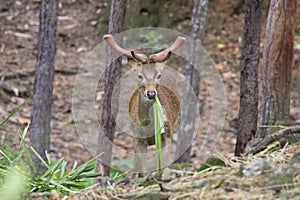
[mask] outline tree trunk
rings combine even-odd
[[[56,48],[56,38],[57,16],[58,4],[56,0],[42,0],[40,7],[40,19],[38,43],[38,51],[37,58],[35,79],[34,86],[34,91],[32,103],[32,107],[30,131],[30,141],[33,148],[39,153],[42,158],[46,160],[45,150],[49,152],[50,144],[50,136],[51,128],[50,130],[51,113],[52,97],[54,73],[54,68]],[[40,174],[43,169],[40,161],[36,155],[32,152],[32,156],[35,166]]]
[[[255,135],[257,129],[258,107],[258,69],[260,53],[260,45],[261,23],[261,6],[262,8],[261,0],[246,0],[244,6],[245,15],[244,24],[243,49],[242,47],[240,71],[241,72],[240,85],[240,99],[239,122],[239,126],[237,136],[237,140],[235,152],[235,156],[240,156],[245,150],[247,144]]]
[[[112,149],[112,144],[114,139],[115,125],[115,118],[117,117],[112,114],[117,112],[117,107],[118,99],[112,97],[113,92],[114,88],[118,89],[116,85],[117,81],[120,79],[121,73],[121,57],[111,63],[111,51],[109,48],[107,51],[108,54],[107,59],[107,67],[105,71],[105,81],[104,98],[102,114],[100,123],[101,129],[98,138],[98,152],[99,154],[103,153],[98,160],[97,169],[102,171],[102,176],[109,176],[111,159]],[[109,28],[108,33],[114,35],[121,32],[123,30],[124,22],[126,11],[127,0],[113,0],[111,6],[110,15]],[[122,44],[119,41],[118,44]],[[112,109],[112,104],[114,106]]]
[[[189,97],[194,93],[197,98],[199,94],[200,77],[200,73],[196,70],[192,64],[199,64],[201,55],[195,54],[198,52],[196,48],[197,47],[196,43],[202,44],[204,36],[204,30],[206,19],[207,12],[208,0],[194,0],[191,37],[194,41],[190,42],[189,55],[189,60],[192,62],[187,64],[186,69],[185,75],[186,79],[186,88],[184,91],[181,108],[182,113],[181,116],[181,124],[183,124],[178,132],[179,132],[178,136],[177,155],[179,157],[176,162],[186,162],[189,160],[193,135],[194,131],[196,114],[195,112],[197,104],[197,99]],[[189,91],[192,86],[193,91]]]
[[[294,44],[296,7],[297,1],[293,0],[271,0],[267,24],[265,41],[264,45],[262,73],[262,86],[261,109],[260,128],[257,137],[262,138],[266,137],[266,135],[277,130],[276,125],[289,125],[290,105],[291,72],[293,63],[294,49]]]

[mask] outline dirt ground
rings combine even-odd
[[[73,163],[76,159],[80,164],[92,158],[92,157],[81,142],[77,134],[72,118],[72,90],[77,70],[90,51],[101,41],[102,36],[99,32],[98,24],[105,10],[99,2],[90,0],[65,0],[59,2],[59,10],[57,40],[56,71],[54,83],[54,92],[52,112],[51,154],[54,159],[65,157],[67,161]],[[0,120],[4,119],[12,110],[32,95],[34,79],[33,73],[35,65],[37,50],[37,39],[39,19],[39,0],[28,1],[24,0],[12,1],[0,0],[0,78]],[[236,137],[239,102],[239,64],[243,22],[243,15],[239,12],[232,14],[232,9],[227,5],[229,1],[225,0],[218,6],[210,6],[208,14],[207,34],[205,38],[204,47],[210,54],[221,73],[225,84],[227,101],[226,122],[220,138],[213,151],[226,157],[232,157],[234,150]],[[293,84],[291,106],[291,118],[296,123],[300,124],[300,104],[299,100],[300,76],[299,69],[300,53],[300,13],[298,11],[295,50],[295,63],[293,73]],[[19,142],[18,137],[18,129],[23,129],[30,120],[31,105],[28,103],[0,129],[1,139],[6,139],[13,145],[17,146]],[[197,146],[201,137],[197,137],[192,147],[192,160],[196,167],[202,162],[198,157]],[[205,113],[209,113],[211,108],[205,104],[203,111],[203,124],[207,123]],[[181,23],[190,23],[188,16],[186,22]],[[178,25],[175,27],[167,27],[177,29]],[[266,16],[266,9],[263,14]],[[263,48],[263,39],[261,44]],[[205,99],[205,96],[199,97]],[[19,73],[27,73],[23,75]],[[119,143],[123,141],[115,141]]]

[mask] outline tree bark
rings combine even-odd
[[[117,113],[118,106],[117,108],[118,98],[112,98],[114,88],[118,89],[116,85],[117,81],[120,79],[121,73],[121,57],[110,64],[112,51],[108,48],[107,53],[108,53],[107,60],[108,61],[106,70],[105,71],[105,81],[104,98],[102,114],[100,123],[101,129],[98,138],[98,154],[104,153],[100,157],[98,161],[97,168],[99,171],[101,168],[102,176],[109,176],[111,159],[112,149],[112,144],[114,139],[115,125],[115,120],[116,116],[112,115]],[[114,35],[121,32],[123,29],[126,11],[127,0],[113,0],[111,4],[110,17],[108,33]],[[112,109],[112,104],[114,106]]]
[[[246,0],[244,6],[245,17],[244,22],[244,29],[243,44],[241,56],[240,73],[241,71],[240,86],[240,97],[239,124],[235,154],[236,156],[240,156],[245,150],[247,143],[255,136],[257,128],[258,110],[258,69],[260,54],[260,45],[261,23],[261,9],[262,5],[261,0]]]
[[[266,34],[264,46],[262,72],[262,86],[261,109],[260,128],[257,137],[262,138],[266,137],[268,134],[277,130],[276,126],[267,127],[271,125],[289,125],[290,105],[291,72],[293,63],[294,49],[295,21],[297,0],[271,0],[270,5],[266,31]]]
[[[51,113],[52,97],[54,73],[54,68],[56,49],[56,35],[58,3],[57,0],[42,0],[40,7],[40,22],[38,38],[38,50],[36,68],[33,97],[32,104],[32,108],[30,130],[30,138],[31,146],[39,153],[42,158],[46,160],[45,152],[48,151],[49,153],[50,143],[50,136],[51,128],[50,130]],[[44,168],[41,164],[41,162],[33,152],[32,154],[33,161],[38,172],[41,173]]]
[[[191,145],[194,131],[196,114],[195,109],[197,105],[197,99],[193,98],[189,98],[194,94],[198,99],[200,84],[200,73],[194,68],[193,64],[200,64],[200,55],[197,54],[199,51],[196,44],[200,45],[203,41],[205,30],[206,15],[207,15],[208,0],[194,0],[191,37],[194,40],[190,42],[189,55],[189,60],[192,62],[187,64],[186,69],[185,75],[186,79],[186,85],[182,99],[181,112],[182,110],[181,119],[180,123],[184,125],[180,127],[178,137],[177,154],[178,158],[175,162],[187,162],[190,157]],[[189,91],[192,87],[193,91]]]

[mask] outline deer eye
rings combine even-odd
[[[161,74],[158,74],[156,78],[156,79],[160,80],[158,79],[161,79]]]
[[[142,81],[144,79],[142,75],[141,74],[137,74],[139,75],[137,76],[140,81]]]

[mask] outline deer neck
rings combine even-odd
[[[139,114],[139,118],[142,126],[148,126],[151,121],[151,117],[150,119],[149,112],[150,110],[153,105],[154,100],[150,100],[146,97],[144,95],[142,92],[139,92],[139,110],[138,108]]]

